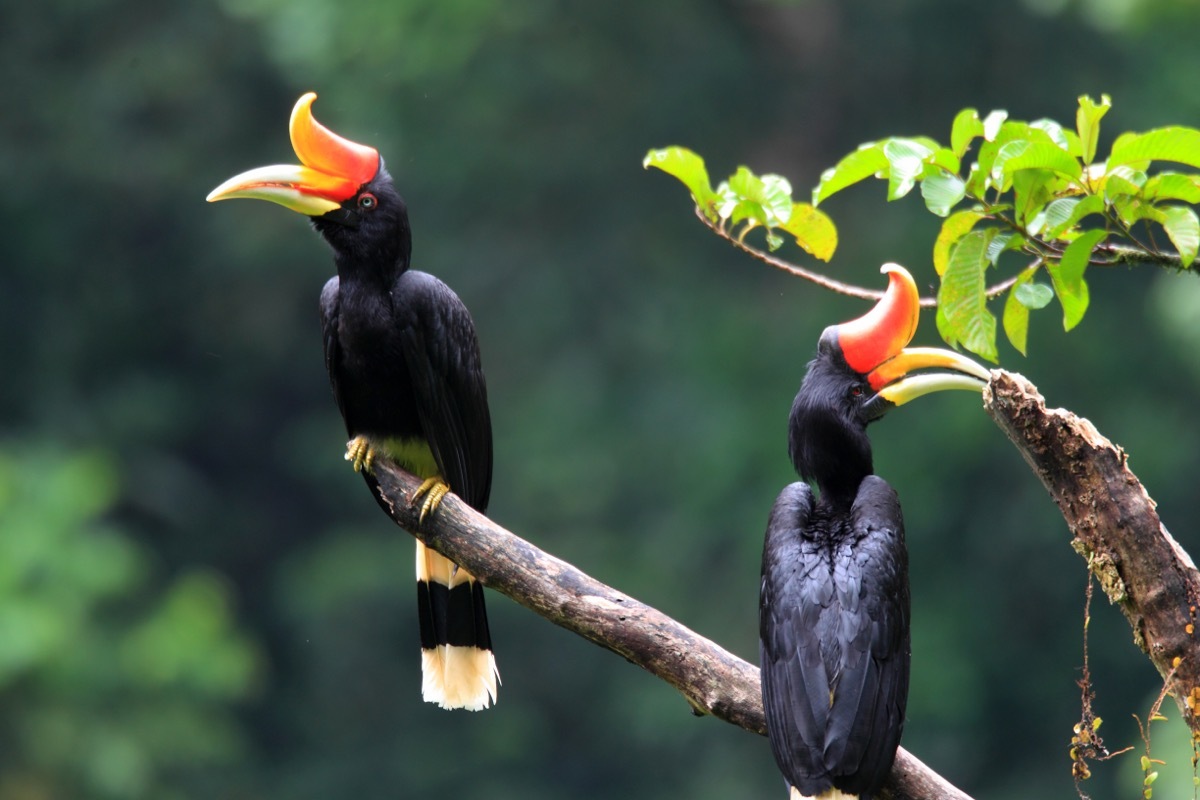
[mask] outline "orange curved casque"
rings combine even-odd
[[[380,156],[377,149],[353,142],[334,133],[316,121],[312,114],[311,107],[317,96],[314,92],[307,92],[297,102],[290,117],[289,129],[293,149],[303,165],[325,174],[347,179],[343,188],[339,188],[338,194],[344,193],[342,197],[326,189],[324,194],[340,201],[350,198],[359,187],[373,179],[380,167]]]
[[[840,346],[845,360],[852,369],[861,374],[867,374],[884,362],[898,354],[912,339],[915,334],[919,318],[919,294],[912,276],[900,265],[888,263],[880,271],[889,275],[889,285],[884,295],[870,311],[856,319],[836,326]]]

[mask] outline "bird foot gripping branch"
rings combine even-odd
[[[344,459],[351,462],[354,472],[360,472],[371,473],[376,453],[366,436],[357,436],[347,442]]]
[[[419,520],[422,524],[427,516],[434,513],[440,505],[446,494],[450,493],[450,487],[439,477],[435,476],[425,479],[422,483],[414,492],[411,501],[413,507],[420,505]]]

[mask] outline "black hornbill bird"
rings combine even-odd
[[[911,276],[898,265],[884,265],[890,286],[878,304],[861,318],[825,329],[792,407],[789,422],[789,455],[802,480],[784,488],[770,513],[764,546],[760,603],[760,653],[764,710],[773,754],[793,797],[868,798],[878,793],[891,769],[901,736],[907,700],[910,658],[910,600],[902,513],[895,490],[873,473],[872,450],[865,428],[892,408],[929,392],[947,389],[981,390],[990,373],[970,360],[946,349],[905,347],[917,330],[919,295]],[[957,372],[908,374],[915,370],[940,367]]]
[[[456,294],[436,277],[410,268],[411,238],[407,209],[377,150],[337,136],[314,119],[310,108],[317,95],[308,92],[297,101],[290,120],[290,139],[301,164],[263,167],[237,175],[216,188],[206,199],[253,198],[268,200],[311,217],[312,224],[334,251],[337,274],[326,283],[319,299],[325,358],[335,398],[350,436],[345,456],[375,490],[371,472],[374,459],[383,455],[425,480],[411,500],[420,504],[420,520],[435,512],[444,495],[451,490],[479,512],[486,511],[492,479],[492,432],[484,378],[473,319]],[[447,708],[485,709],[496,699],[498,677],[489,634],[482,587],[470,573],[418,542],[416,561],[424,699]]]

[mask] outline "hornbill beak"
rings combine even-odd
[[[312,117],[311,106],[317,95],[309,91],[298,100],[293,110],[289,126],[292,146],[302,165],[279,165],[256,168],[233,177],[221,184],[206,197],[209,202],[234,198],[251,198],[271,201],[297,212],[312,216],[320,216],[341,207],[341,203],[353,196],[378,173],[381,162],[378,151],[373,148],[347,140],[324,127]]]
[[[867,403],[865,409],[869,419],[877,419],[892,408],[929,393],[951,389],[980,391],[990,378],[989,370],[964,356],[947,349],[924,347],[906,348],[915,334],[919,317],[919,294],[911,275],[900,265],[886,263],[880,271],[889,275],[889,286],[884,296],[871,311],[858,319],[836,326],[837,340],[846,361],[853,370],[865,376],[875,395]],[[943,369],[951,372],[909,374],[924,369]]]

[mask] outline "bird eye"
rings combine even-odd
[[[360,209],[371,210],[378,206],[378,200],[374,195],[368,192],[359,196],[357,204]]]
[[[861,397],[864,393],[863,387],[857,384],[851,387],[850,393],[851,397]]]

